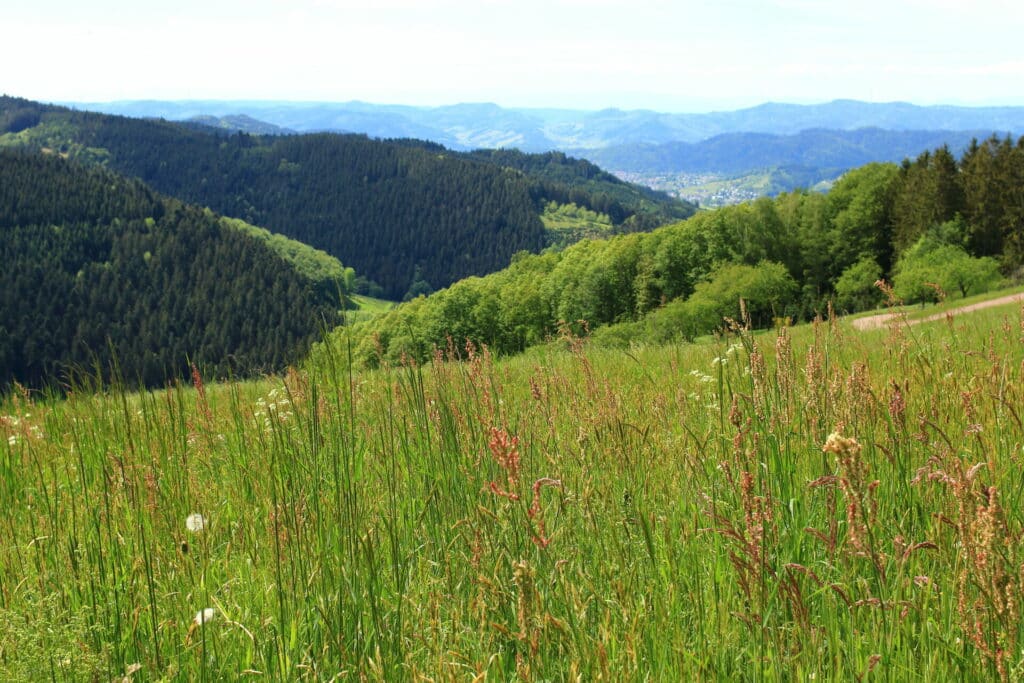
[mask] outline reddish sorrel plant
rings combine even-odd
[[[507,488],[503,488],[498,482],[494,481],[489,482],[489,489],[496,495],[515,501],[521,500],[516,490],[519,484],[520,456],[518,448],[519,441],[518,437],[509,435],[506,430],[495,427],[490,427],[490,438],[488,446],[495,461],[506,471]]]
[[[507,430],[494,427],[490,427],[491,436],[488,445],[494,459],[505,471],[507,488],[496,481],[489,481],[488,488],[493,494],[514,501],[520,501],[521,497],[517,490],[519,488],[521,460],[518,437],[509,435]],[[530,536],[532,541],[542,549],[550,545],[551,539],[547,534],[541,506],[540,493],[545,486],[561,488],[561,481],[547,477],[543,477],[536,480],[531,487],[532,497],[530,504],[525,512],[530,525]]]
[[[953,497],[949,507],[955,507],[956,518],[951,520],[943,514],[943,520],[955,527],[958,541],[957,608],[961,628],[978,652],[994,663],[1001,680],[1010,680],[1010,670],[1019,650],[1020,606],[1024,573],[1020,532],[1011,528],[1000,502],[997,487],[981,484],[978,474],[991,466],[982,461],[969,467],[961,458],[946,453],[945,457],[934,456],[926,467],[920,469],[914,482],[931,481],[943,484]]]

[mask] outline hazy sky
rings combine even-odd
[[[506,106],[611,107],[687,111],[730,108],[768,101],[821,102],[837,98],[964,104],[1024,104],[1024,3],[1019,0],[707,0],[375,0],[184,0],[156,3],[145,0],[11,0],[0,15],[0,92],[47,101],[103,101],[119,99],[276,99],[421,104],[492,101]]]

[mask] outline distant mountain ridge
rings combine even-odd
[[[295,134],[292,130],[257,120],[245,114],[239,115],[228,115],[224,116],[198,115],[185,120],[184,124],[193,124],[225,131],[231,133],[240,132],[255,135],[282,135]]]
[[[381,138],[416,138],[434,141],[454,149],[513,147],[529,152],[587,150],[627,144],[694,143],[727,133],[762,133],[788,136],[810,129],[852,130],[872,127],[897,131],[926,130],[1024,132],[1024,106],[970,107],[947,105],[923,106],[901,102],[881,103],[841,100],[812,105],[769,103],[733,111],[701,113],[668,113],[645,110],[608,109],[599,111],[556,109],[507,108],[491,103],[467,103],[435,107],[373,104],[355,101],[341,103],[209,100],[166,102],[144,100],[101,103],[66,103],[70,106],[113,114],[183,120],[198,116],[242,115],[297,132],[330,131],[358,132]]]
[[[655,173],[693,173],[714,172],[729,174],[786,166],[825,169],[848,169],[876,161],[898,162],[915,157],[922,151],[947,145],[954,154],[959,154],[975,139],[984,139],[992,135],[992,130],[915,130],[895,131],[873,127],[848,130],[809,129],[795,134],[783,135],[764,133],[726,133],[697,143],[671,142],[656,144],[619,145],[587,151],[588,159],[602,167],[621,171]]]

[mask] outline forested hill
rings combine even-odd
[[[255,238],[208,211],[162,197],[137,180],[129,180],[103,169],[85,167],[52,155],[0,149],[0,312],[0,393],[16,381],[29,387],[55,383],[75,368],[91,372],[95,366],[107,374],[115,358],[127,383],[154,386],[176,377],[187,377],[193,361],[207,374],[236,375],[279,369],[301,358],[323,324],[334,323],[339,302],[316,292],[313,282],[273,250],[266,240]]]
[[[554,151],[541,154],[528,154],[515,150],[497,149],[471,151],[467,156],[503,167],[516,169],[526,174],[532,180],[533,194],[537,197],[563,204],[576,204],[609,216],[610,221],[627,227],[626,232],[644,231],[672,221],[690,217],[696,210],[690,203],[674,199],[665,193],[624,181],[585,159],[571,157],[561,152]]]
[[[245,135],[228,135],[206,128],[41,107],[28,101],[0,98],[0,124],[9,118],[16,124],[0,130],[0,143],[49,148],[138,177],[159,191],[268,228],[328,252],[382,286],[384,295],[395,298],[448,285],[461,278],[501,269],[518,250],[539,251],[553,242],[540,217],[549,204],[569,201],[608,216],[616,231],[643,230],[693,212],[693,207],[662,196],[657,198],[621,182],[609,193],[610,184],[566,184],[505,165],[413,141],[379,141],[356,135],[321,134],[261,138]]]
[[[874,163],[849,171],[827,194],[801,191],[707,212],[655,231],[580,242],[562,251],[518,257],[509,268],[482,278],[469,278],[431,296],[417,298],[374,319],[337,332],[334,342],[353,343],[358,358],[369,364],[408,357],[427,358],[434,349],[467,339],[501,353],[515,353],[570,329],[612,343],[684,341],[722,328],[726,317],[766,328],[778,320],[807,320],[830,309],[849,313],[882,305],[884,297],[877,281],[891,282],[893,295],[908,303],[975,294],[1007,281],[1020,283],[1024,278],[1024,140],[992,138],[971,144],[959,159],[945,146],[899,165]]]

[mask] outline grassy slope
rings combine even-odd
[[[230,228],[241,231],[266,244],[279,256],[289,262],[302,275],[319,287],[330,287],[344,279],[344,266],[337,258],[323,251],[301,242],[234,218],[222,217],[221,223]]]
[[[1024,357],[1019,305],[975,313],[954,322],[854,333],[847,323],[799,327],[784,335],[735,336],[700,345],[637,349],[630,353],[586,349],[570,339],[500,363],[475,353],[466,361],[348,375],[341,358],[288,378],[130,396],[77,394],[65,402],[12,400],[0,412],[0,495],[7,541],[0,549],[0,679],[111,679],[138,663],[145,678],[236,678],[251,670],[285,680],[360,671],[370,680],[471,678],[485,672],[490,680],[857,679],[988,680],[1021,663],[1017,608],[1022,594],[1021,388]],[[861,443],[837,454],[821,450],[833,429]],[[184,521],[194,511],[207,516],[207,529],[191,534]],[[215,619],[199,628],[192,618],[209,606]]]
[[[385,312],[394,307],[397,303],[387,300],[374,298],[362,295],[355,295],[351,297],[353,303],[358,307],[354,310],[346,312],[346,322],[352,323],[372,318]]]
[[[614,233],[615,227],[609,217],[605,214],[598,213],[570,203],[560,205],[554,202],[550,202],[545,205],[544,210],[540,217],[549,234],[551,243],[560,246],[568,246],[582,239],[607,237]]]

